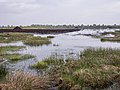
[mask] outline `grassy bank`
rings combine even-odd
[[[56,81],[60,90],[75,90],[88,89],[92,88],[90,89],[104,88],[109,86],[115,82],[120,80],[120,50],[116,49],[104,49],[100,48],[98,49],[87,49],[82,52],[79,60],[74,60],[74,58],[72,59],[67,59],[64,63],[64,60],[59,59],[55,58],[44,60],[34,65],[33,66],[38,69],[43,69],[43,67],[49,67],[51,68],[49,72],[50,77],[54,78],[54,81]],[[60,60],[62,61],[59,61]]]
[[[113,32],[106,32],[101,35],[104,35],[111,34],[115,36],[116,37],[105,37],[101,38],[101,41],[107,41],[116,42],[120,42],[120,31],[117,31]]]
[[[30,37],[23,41],[24,44],[32,46],[39,46],[51,44],[51,42],[48,38],[36,37]]]
[[[46,38],[38,37],[34,37],[33,34],[19,33],[3,33],[1,34],[0,35],[0,43],[9,43],[18,41],[22,41],[24,44],[32,46],[36,46],[47,45],[51,43],[52,42],[48,39],[53,37]]]

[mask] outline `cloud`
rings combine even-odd
[[[0,24],[30,24],[34,23],[53,24],[79,24],[83,23],[87,24],[98,23],[104,23],[109,24],[116,23],[120,23],[120,16],[119,18],[120,12],[119,10],[120,6],[120,0],[81,0],[0,0],[0,20],[1,20]],[[15,21],[12,21],[13,20]]]

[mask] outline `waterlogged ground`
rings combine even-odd
[[[31,46],[33,47],[29,46],[26,46],[26,49],[19,51],[19,53],[26,54],[31,54],[36,56],[36,58],[34,59],[27,60],[15,62],[16,63],[7,63],[7,64],[11,71],[23,70],[24,71],[31,72],[35,74],[36,72],[35,70],[31,70],[29,67],[29,66],[34,64],[39,61],[44,59],[45,58],[51,56],[49,55],[54,55],[58,56],[63,57],[66,59],[68,55],[72,57],[74,57],[78,58],[78,55],[80,55],[80,51],[82,51],[87,48],[97,48],[101,47],[106,48],[120,48],[120,43],[112,42],[100,42],[102,41],[98,38],[94,38],[90,36],[79,35],[82,34],[91,34],[93,35],[98,34],[105,31],[113,31],[115,30],[104,30],[104,31],[102,30],[99,31],[95,30],[97,31],[89,30],[84,30],[82,31],[74,32],[62,34],[55,35],[51,35],[52,36],[55,36],[55,38],[51,39],[52,43],[53,44],[48,45],[38,46],[37,47]],[[17,43],[4,44],[0,44],[2,46],[10,45],[25,46],[22,42],[15,42]],[[47,35],[34,34],[34,36],[43,36],[41,37],[51,36],[49,35]]]

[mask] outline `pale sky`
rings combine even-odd
[[[40,24],[95,24],[93,23],[100,24],[120,24],[120,0],[0,0],[0,25],[21,25]]]

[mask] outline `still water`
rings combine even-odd
[[[20,51],[19,52],[19,53],[26,54],[31,54],[36,56],[36,58],[34,59],[32,59],[21,61],[14,63],[9,63],[8,65],[11,71],[13,71],[22,70],[26,72],[26,71],[29,72],[36,73],[36,71],[34,70],[32,70],[28,67],[33,64],[34,64],[38,61],[40,61],[54,54],[56,54],[65,58],[67,58],[68,55],[72,57],[77,57],[80,53],[82,51],[85,49],[90,48],[100,48],[98,47],[107,48],[118,48],[119,50],[120,46],[120,43],[114,42],[115,43],[111,42],[101,42],[99,38],[94,38],[90,36],[79,35],[82,34],[96,34],[96,31],[98,34],[98,31],[86,30],[88,31],[83,30],[85,31],[81,31],[68,33],[53,35],[51,33],[51,35],[56,37],[52,39],[51,38],[52,44],[48,45],[46,45],[35,47],[27,46],[25,47],[27,48]],[[1,44],[1,46],[10,45],[25,46],[22,42],[17,42],[15,43],[5,44]],[[34,34],[34,36],[38,36],[45,37],[50,35],[48,35]],[[103,32],[105,31],[100,31]],[[112,29],[111,31],[113,31]]]

